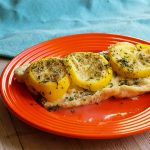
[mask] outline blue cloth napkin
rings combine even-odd
[[[25,49],[40,42],[60,36],[78,33],[95,32],[102,32],[122,34],[139,38],[146,40],[150,40],[150,0],[0,0],[0,56],[13,57]]]

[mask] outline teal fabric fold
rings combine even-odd
[[[19,53],[27,48],[32,46],[40,42],[60,36],[74,34],[78,33],[101,32],[121,34],[135,37],[150,41],[150,0],[4,0],[0,0],[0,56],[3,56],[11,58],[15,56]]]

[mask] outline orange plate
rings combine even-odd
[[[133,43],[137,43],[137,42],[149,44],[148,42],[130,37],[119,35],[100,33],[90,33],[88,34],[80,34],[62,37],[47,41],[36,45],[24,51],[14,58],[7,66],[4,70],[1,77],[1,92],[4,102],[11,111],[18,117],[30,125],[44,131],[55,134],[71,137],[79,138],[98,139],[115,138],[127,136],[139,133],[150,129],[150,93],[140,96],[134,100],[130,99],[111,99],[103,102],[99,104],[90,105],[69,109],[61,109],[57,111],[53,112],[49,112],[39,105],[31,95],[27,89],[23,84],[16,82],[13,76],[14,69],[28,62],[34,61],[44,57],[53,56],[58,56],[62,57],[72,52],[79,51],[88,51],[99,52],[103,50],[107,50],[110,45],[115,43],[124,41]]]

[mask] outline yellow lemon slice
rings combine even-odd
[[[52,102],[57,100],[61,98],[67,91],[69,87],[70,83],[69,77],[65,70],[63,62],[60,59],[56,58],[47,58],[34,62],[26,69],[24,78],[25,82],[28,87],[34,94],[39,93],[47,100]]]
[[[111,65],[114,71],[115,71],[120,75],[125,77],[134,78],[139,78],[146,77],[150,76],[150,47],[149,45],[137,44],[136,45],[126,42],[120,42],[110,47],[109,52],[109,56]]]
[[[66,66],[71,78],[74,83],[80,87],[93,91],[95,91],[104,87],[111,81],[112,75],[112,70],[109,65],[107,60],[101,55],[97,53],[87,52],[75,52],[77,53],[73,53],[64,58],[64,63]]]

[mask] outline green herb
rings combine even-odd
[[[124,79],[126,80],[119,80],[119,86],[124,85],[128,85],[128,80]]]
[[[113,83],[109,83],[109,86],[110,88],[113,87]]]
[[[137,79],[136,78],[133,82],[134,85],[138,85],[139,84],[139,80]]]
[[[123,59],[119,59],[118,61],[122,67],[130,67],[129,63],[128,62],[125,58],[121,58]]]
[[[75,99],[73,97],[69,97],[69,101],[71,101]]]

